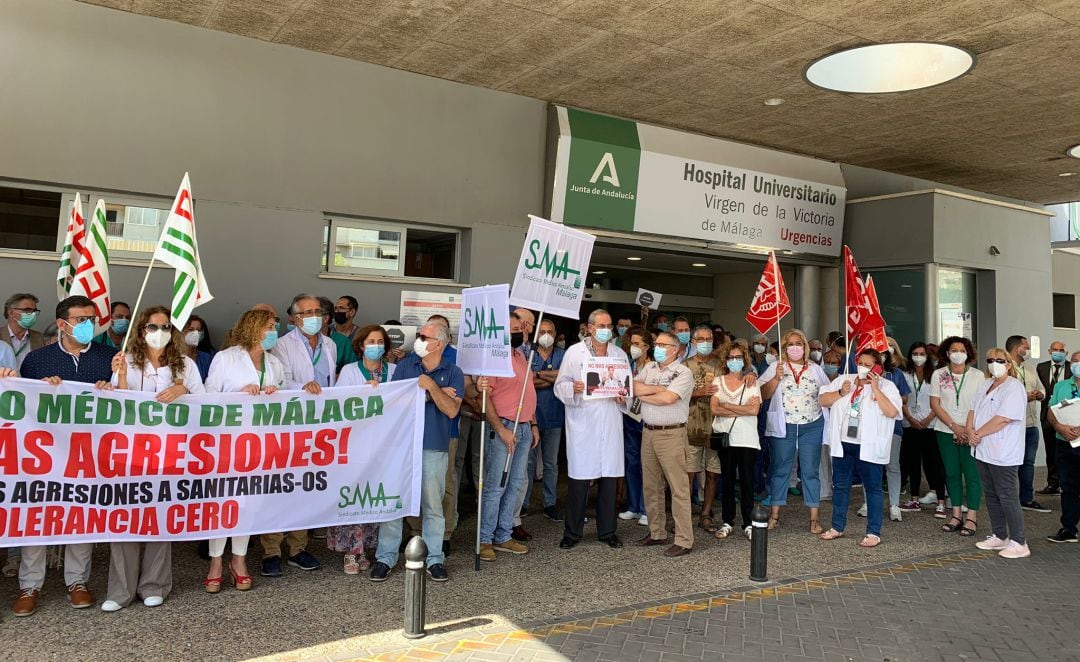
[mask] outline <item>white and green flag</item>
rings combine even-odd
[[[171,311],[171,322],[176,327],[182,329],[195,308],[213,299],[205,280],[198,252],[194,220],[193,207],[189,174],[185,173],[154,255],[154,260],[159,260],[175,268],[175,273]]]
[[[547,314],[577,319],[586,282],[595,236],[533,215],[510,294],[510,305],[540,310]]]
[[[104,200],[99,198],[92,216],[87,224],[81,246],[77,251],[78,263],[67,296],[82,295],[93,301],[97,317],[96,333],[102,333],[112,325],[111,312],[109,262],[107,239],[106,209]],[[73,239],[73,256],[75,252],[76,243]]]
[[[69,208],[68,222],[64,244],[62,251],[60,264],[57,276],[57,290],[58,302],[69,296],[72,284],[77,270],[79,253],[85,239],[85,220],[82,209],[81,195],[76,192]]]

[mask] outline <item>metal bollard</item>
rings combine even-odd
[[[426,597],[426,561],[428,550],[423,538],[415,535],[409,542],[405,551],[405,604],[404,627],[403,636],[409,639],[417,639],[426,636],[425,627]]]
[[[769,510],[758,502],[752,512],[750,581],[763,582],[767,581],[768,528]]]

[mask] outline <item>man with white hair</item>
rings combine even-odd
[[[458,416],[465,387],[463,372],[444,354],[450,343],[449,329],[441,323],[429,322],[419,329],[411,352],[398,363],[390,381],[416,378],[418,387],[426,392],[425,416],[423,442],[420,516],[422,521],[422,536],[428,548],[427,571],[433,581],[448,581],[449,577],[444,567],[443,543],[446,522],[443,508],[452,419]],[[402,536],[403,519],[380,524],[376,561],[369,578],[376,582],[384,581],[397,563]]]

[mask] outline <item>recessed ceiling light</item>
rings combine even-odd
[[[884,94],[922,89],[942,84],[964,75],[974,67],[975,57],[969,50],[946,44],[921,42],[895,42],[857,47],[832,53],[810,63],[804,71],[804,77],[810,84],[823,89],[855,94]]]
[[[769,106],[778,106],[784,103],[784,99],[777,97],[771,97],[773,98],[768,98],[764,100],[764,105]]]
[[[625,258],[629,261],[640,261],[643,259],[640,257],[632,256]]]
[[[1062,172],[1064,173],[1059,173],[1058,177],[1067,177],[1074,176],[1078,173],[1074,172]]]
[[[692,263],[692,265],[690,266],[697,267],[705,267],[708,265],[704,263]]]
[[[599,271],[593,271],[592,273],[595,275],[603,275],[607,273],[608,272],[601,270],[597,270]]]

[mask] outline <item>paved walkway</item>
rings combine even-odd
[[[377,660],[483,660],[487,661],[586,660],[685,662],[700,660],[852,661],[865,660],[934,662],[948,660],[1080,660],[1080,639],[1076,635],[1076,616],[1080,603],[1080,567],[1076,562],[1077,546],[1033,542],[1035,553],[1030,559],[1007,561],[992,553],[977,550],[851,572],[810,577],[759,588],[684,597],[673,601],[641,604],[500,632],[476,632],[470,636],[436,635],[421,645],[355,658]]]

